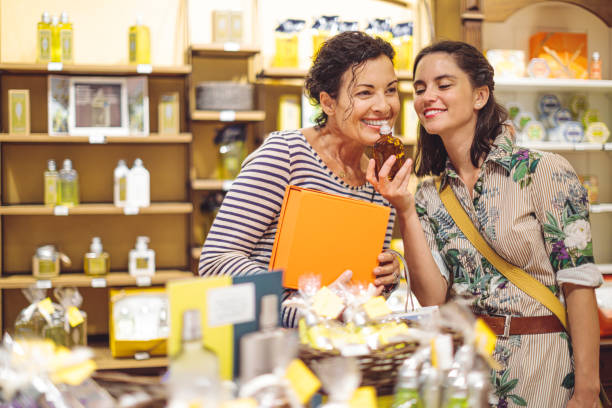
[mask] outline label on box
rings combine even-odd
[[[54,207],[54,215],[57,216],[67,216],[69,213],[69,209],[67,206],[63,206],[59,205]]]
[[[127,207],[123,207],[124,216],[125,215],[137,215],[139,212],[139,207],[131,206],[125,206]]]
[[[105,278],[93,278],[91,281],[91,287],[96,288],[103,288],[107,286],[107,282]]]
[[[62,71],[63,69],[63,63],[61,62],[49,62],[47,65],[48,72],[49,71]]]
[[[253,321],[255,320],[255,285],[251,282],[213,289],[209,290],[206,295],[207,301],[207,317],[209,326],[214,327]]]
[[[152,73],[153,69],[151,64],[138,64],[136,68],[136,72],[140,74],[148,74]]]
[[[106,142],[106,138],[104,134],[98,133],[93,133],[89,135],[89,143],[92,144],[105,144]]]
[[[149,276],[140,276],[136,277],[136,285],[140,287],[147,286],[151,286],[151,277]]]
[[[220,121],[225,122],[231,122],[235,120],[236,116],[236,114],[234,110],[223,110],[221,111],[220,112]]]
[[[240,51],[240,44],[239,44],[235,42],[227,42],[223,44],[224,51],[235,52]]]
[[[49,280],[37,280],[36,283],[36,288],[41,289],[50,289],[52,286],[52,282]]]

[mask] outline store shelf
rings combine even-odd
[[[590,212],[593,213],[605,213],[612,212],[612,203],[604,203],[600,204],[592,204],[590,207]]]
[[[0,72],[20,74],[26,73],[33,74],[92,74],[115,75],[141,75],[146,74],[150,75],[171,76],[183,76],[191,73],[191,65],[169,66],[131,65],[83,65],[79,64],[71,65],[62,65],[60,70],[58,66],[43,64],[11,63],[2,63],[0,66]]]
[[[501,92],[539,91],[547,91],[556,92],[567,91],[572,92],[584,90],[594,93],[612,93],[612,80],[585,80],[577,79],[529,78],[495,78],[495,90]]]
[[[606,146],[611,144],[583,143],[555,142],[541,141],[543,142],[518,142],[518,145],[524,147],[532,149],[548,151],[595,151],[612,150],[612,146]]]
[[[133,358],[116,358],[112,357],[110,349],[104,346],[94,345],[96,346],[90,346],[94,353],[94,360],[97,366],[97,370],[117,370],[135,368],[147,368],[166,367],[168,364],[168,357],[152,357],[148,359],[141,360],[137,360]]]
[[[203,179],[196,179],[191,182],[192,190],[209,191],[228,191],[230,187],[234,180]]]
[[[191,271],[172,270],[157,270],[155,274],[149,279],[137,279],[125,272],[112,272],[102,277],[94,277],[88,276],[83,273],[65,273],[48,280],[38,280],[31,275],[16,275],[0,277],[0,289],[17,289],[30,287],[34,285],[45,288],[64,286],[87,287],[110,287],[141,286],[160,285],[172,280],[194,277]]]
[[[204,57],[242,58],[255,55],[259,53],[260,49],[253,46],[235,43],[230,42],[226,43],[216,44],[196,44],[191,46],[191,56]]]
[[[261,79],[304,79],[307,74],[307,69],[299,68],[284,68],[268,67],[259,72],[260,73],[256,76]],[[397,71],[397,76],[400,81],[412,81],[412,72],[405,70]]]
[[[212,111],[195,110],[191,115],[191,119],[195,121],[206,121],[229,122],[260,122],[265,120],[266,115],[265,111],[236,111],[230,110]]]
[[[55,215],[59,216],[72,215],[119,215],[124,214],[129,215],[162,214],[187,214],[193,212],[193,207],[192,203],[172,202],[166,203],[152,203],[149,207],[131,208],[118,207],[111,203],[87,204],[83,204],[73,207],[53,207],[42,205],[8,205],[0,206],[0,215]]]
[[[54,136],[47,134],[39,133],[35,133],[27,135],[17,135],[2,133],[0,136],[0,143],[79,143],[102,144],[161,144],[190,143],[192,140],[192,133],[170,134],[159,134],[153,133],[148,136],[103,136],[103,141],[98,137],[65,135],[59,136]]]

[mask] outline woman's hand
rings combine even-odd
[[[396,159],[394,155],[388,158],[383,165],[378,175],[375,174],[375,163],[374,159],[370,159],[367,170],[366,178],[383,197],[389,201],[398,212],[414,209],[414,197],[408,191],[409,182],[412,169],[412,160],[408,159],[396,174],[391,182],[388,178],[389,173]]]
[[[575,389],[574,393],[565,408],[599,408],[599,390],[585,390]]]
[[[379,265],[374,270],[374,274],[376,278],[374,282],[375,286],[381,291],[386,287],[394,285],[398,283],[400,276],[400,266],[395,254],[388,252],[382,252],[377,258]]]

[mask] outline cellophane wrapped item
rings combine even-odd
[[[62,307],[64,312],[64,329],[67,334],[69,346],[87,346],[87,315],[84,311],[79,309],[83,301],[83,299],[76,287],[59,287],[54,289],[54,295]]]
[[[66,317],[64,309],[58,304],[52,302],[46,295],[46,290],[37,288],[35,286],[21,290],[30,304],[20,312],[16,320],[14,333],[16,338],[47,338],[53,340],[57,345],[70,346],[67,329],[66,328]]]

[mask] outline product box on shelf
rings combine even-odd
[[[529,58],[540,58],[546,61],[550,69],[550,76],[554,78],[567,78],[586,79],[588,76],[588,66],[587,33],[552,32],[538,32],[530,37],[529,42]]]
[[[383,248],[391,208],[380,205],[310,189],[289,185],[286,189],[269,266],[270,270],[283,270],[283,287],[297,289],[299,277],[306,274],[321,275],[321,285],[328,285],[348,268],[353,272],[353,282],[361,282],[367,284],[374,281],[373,270],[378,263],[377,258]]]
[[[138,353],[146,353],[151,356],[167,355],[167,342],[170,324],[169,320],[168,299],[164,288],[144,288],[142,289],[111,289],[109,297],[109,340],[112,357],[133,357]]]
[[[498,78],[514,78],[523,77],[525,73],[525,58],[524,51],[520,50],[500,49],[493,49],[486,52],[486,56],[489,62],[494,69],[495,77]]]

